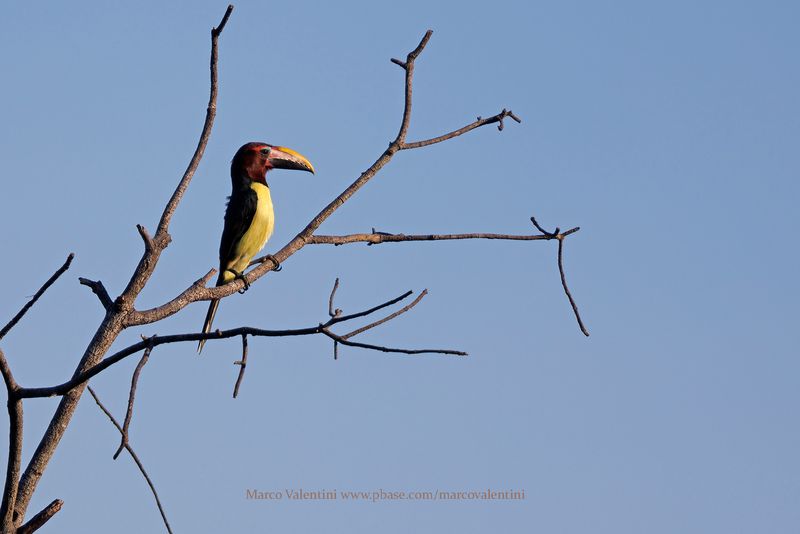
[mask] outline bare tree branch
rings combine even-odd
[[[385,317],[346,334],[342,336],[342,339],[348,339],[391,320],[413,308],[418,303],[428,294],[428,290],[424,289],[416,299],[406,306],[395,312]]]
[[[330,317],[336,317],[342,314],[342,309],[334,309],[334,300],[336,292],[339,286],[339,278],[337,277],[331,292],[329,299],[328,313]]]
[[[357,342],[350,339],[387,322],[412,309],[427,293],[426,289],[408,305],[380,319],[342,335],[331,331],[335,325],[364,317],[406,299],[412,291],[366,310],[346,315],[333,305],[339,282],[338,277],[328,300],[328,317],[326,322],[307,328],[272,330],[244,327],[202,334],[192,333],[147,338],[105,357],[113,343],[125,328],[154,323],[174,314],[193,302],[224,298],[261,278],[308,244],[341,244],[365,242],[369,245],[390,242],[472,239],[497,239],[526,241],[555,239],[559,240],[558,263],[563,287],[583,332],[588,335],[566,283],[563,267],[563,240],[579,228],[549,234],[531,219],[542,235],[519,235],[482,233],[409,235],[378,232],[340,236],[319,236],[313,235],[325,221],[389,162],[397,152],[435,144],[457,137],[479,127],[496,123],[501,131],[505,117],[520,123],[519,117],[506,109],[487,119],[478,118],[475,122],[437,137],[406,143],[411,117],[415,62],[430,40],[433,31],[428,30],[415,48],[403,60],[391,59],[405,71],[405,93],[403,114],[397,135],[373,164],[326,206],[291,240],[273,255],[267,255],[251,263],[253,267],[243,278],[218,287],[206,287],[215,272],[211,270],[170,301],[149,310],[135,310],[135,301],[155,271],[161,255],[170,243],[169,224],[203,157],[215,119],[218,88],[218,40],[234,7],[229,5],[219,25],[211,30],[210,91],[204,124],[192,158],[171,197],[165,206],[153,237],[142,224],[136,226],[144,245],[144,251],[123,292],[113,301],[102,282],[81,278],[80,283],[92,289],[107,312],[70,380],[52,387],[22,388],[15,382],[5,357],[0,350],[0,368],[9,396],[10,441],[8,470],[0,515],[4,532],[22,531],[33,532],[59,510],[63,502],[55,501],[20,528],[33,494],[69,423],[84,389],[91,378],[134,353],[145,351],[132,377],[126,416],[121,427],[90,387],[90,393],[121,434],[121,441],[114,458],[124,449],[128,450],[150,487],[167,530],[171,530],[156,490],[143,466],[129,444],[128,434],[139,376],[154,347],[166,343],[184,342],[242,336],[242,359],[233,363],[240,366],[233,394],[236,399],[246,369],[248,353],[248,336],[265,337],[297,336],[321,334],[333,340],[335,359],[340,345],[390,353],[467,355],[465,352],[447,349],[407,349]],[[22,399],[56,396],[64,396],[20,479],[22,436]],[[0,339],[10,330],[53,282],[68,268],[73,257],[71,253],[66,262],[0,333]]]
[[[385,232],[378,232],[373,229],[372,233],[353,234],[337,236],[327,235],[314,235],[309,239],[308,244],[324,244],[337,246],[362,242],[372,245],[386,243],[425,241],[480,239],[509,240],[524,241],[555,240],[559,241],[558,256],[558,265],[562,286],[572,308],[580,329],[584,335],[589,336],[589,333],[581,317],[576,303],[567,285],[563,264],[563,244],[566,237],[580,230],[578,226],[562,232],[558,227],[552,232],[547,231],[536,221],[535,217],[530,217],[531,222],[542,234],[524,235],[485,233],[437,234],[393,234]],[[260,257],[251,263],[256,264],[260,262]]]
[[[536,220],[534,216],[530,218],[533,225],[544,235],[549,237],[549,239],[558,239],[558,257],[557,261],[559,270],[562,287],[568,299],[579,326],[583,334],[588,337],[590,335],[582,320],[576,303],[568,287],[563,266],[563,244],[566,237],[579,230],[578,226],[562,233],[558,227],[552,232],[547,232]]]
[[[44,293],[62,274],[68,270],[74,258],[74,253],[70,253],[62,266],[49,278],[26,304],[22,308],[0,331],[0,339],[4,338],[7,333],[11,330]]]
[[[209,100],[204,125],[194,153],[184,174],[163,212],[154,238],[151,238],[143,226],[137,224],[137,228],[145,243],[145,250],[139,263],[126,288],[118,299],[123,309],[131,309],[136,298],[153,273],[158,262],[162,251],[166,248],[171,240],[168,232],[171,219],[185,193],[202,158],[211,133],[216,113],[216,104],[218,89],[218,39],[229,19],[233,6],[229,5],[218,27],[211,30],[210,88]]]
[[[0,349],[0,369],[6,388],[8,397],[7,406],[9,417],[9,444],[7,470],[0,512],[0,519],[2,523],[2,532],[14,532],[15,523],[14,508],[18,493],[18,484],[20,473],[23,436],[23,409],[21,399],[17,394],[19,387],[14,378],[3,351]]]
[[[243,378],[247,363],[248,349],[247,335],[245,333],[242,337],[242,356],[240,360],[234,362],[235,365],[239,365],[239,370],[233,393],[233,399],[237,398],[240,386]]]
[[[155,244],[153,239],[147,230],[143,225],[137,224],[136,227],[144,243],[145,248],[145,252],[150,252],[155,248]]]
[[[55,499],[46,507],[36,514],[26,523],[17,529],[17,534],[30,534],[41,528],[46,523],[57,513],[60,511],[63,505],[63,500],[59,499]]]
[[[384,308],[388,307],[403,300],[414,293],[410,290],[395,298],[363,311],[345,315],[340,314],[332,318],[325,326],[328,326],[351,320],[369,315]]]
[[[392,60],[405,70],[405,91],[404,110],[398,134],[376,161],[349,186],[314,217],[299,234],[276,253],[259,259],[259,264],[245,275],[246,283],[251,284],[273,270],[276,261],[282,264],[291,256],[313,240],[313,234],[320,226],[327,219],[388,163],[397,152],[404,148],[406,136],[411,118],[414,64],[417,58],[429,41],[433,31],[428,30],[416,48],[408,54],[405,62]],[[210,288],[193,285],[167,303],[145,311],[131,310],[126,323],[127,326],[150,324],[173,315],[191,303],[198,301],[224,298],[244,288],[245,281],[237,279],[225,285]],[[501,114],[475,125],[460,133],[450,132],[452,137],[486,124],[500,121],[499,115],[513,116],[504,110]]]
[[[106,311],[109,311],[113,308],[114,304],[105,287],[100,280],[95,281],[81,277],[79,279],[80,284],[89,287],[98,298]]]
[[[405,63],[393,58],[392,62],[400,66],[404,69],[406,74],[405,81],[405,89],[404,110],[400,128],[395,141],[399,149],[404,143],[410,122],[412,106],[413,80],[415,61],[427,44],[431,37],[433,32],[429,28],[416,48],[408,54]]]
[[[322,328],[322,333],[337,342],[343,345],[390,353],[399,353],[411,355],[424,354],[439,354],[463,356],[467,356],[468,353],[461,351],[446,349],[411,349],[391,348],[383,346],[350,341],[339,335],[335,334],[326,328]]]
[[[500,113],[485,119],[478,117],[477,120],[463,127],[453,131],[430,139],[406,143],[402,143],[401,150],[415,149],[446,141],[464,134],[476,128],[490,124],[498,123],[498,130],[503,131],[503,119],[509,117],[518,123],[521,123],[521,119],[509,110],[503,109]]]
[[[563,257],[564,235],[560,234],[558,241],[558,264],[562,286],[571,306],[577,321],[581,330],[586,337],[590,336],[589,332],[584,324],[579,312],[577,305],[568,287],[563,265]]]
[[[351,342],[329,330],[334,325],[366,316],[401,301],[413,293],[409,291],[402,295],[367,310],[347,315],[341,315],[329,318],[325,323],[320,323],[316,326],[303,328],[272,330],[249,327],[240,327],[223,331],[219,330],[206,333],[194,333],[154,336],[131,345],[107,357],[92,367],[72,377],[69,381],[53,386],[33,388],[19,387],[16,394],[21,398],[40,398],[66,395],[113,365],[138,352],[164,344],[180,342],[196,342],[201,340],[224,339],[240,336],[250,335],[256,337],[284,337],[323,334],[345,345],[379,351],[409,354],[433,354],[468,355],[464,352],[447,349],[390,349],[382,346]],[[408,310],[402,310],[391,318],[398,315]],[[380,320],[380,325],[390,319]],[[418,298],[408,309],[421,299]]]
[[[383,243],[422,241],[480,239],[501,240],[534,241],[555,239],[558,237],[547,234],[524,235],[484,233],[442,234],[394,234],[382,232],[375,232],[371,233],[353,234],[339,236],[325,235],[313,235],[307,244],[326,244],[338,246],[348,244],[363,242],[372,245]],[[568,232],[573,233],[580,228],[575,228]]]
[[[156,489],[150,477],[144,467],[138,456],[126,440],[124,447],[128,452],[148,484],[153,495],[165,526],[169,534],[172,534],[172,531]],[[121,434],[124,434],[124,430],[119,424],[110,412],[102,403],[97,395],[91,387],[88,387],[89,392],[98,406],[105,414]]]
[[[140,374],[149,357],[152,350],[152,344],[146,348],[142,357],[136,367],[132,376],[131,385],[127,410],[122,429],[121,441],[119,446],[112,459],[116,460],[124,448],[128,444],[129,434],[129,429],[132,418],[136,391]]]
[[[127,325],[128,316],[133,307],[135,299],[151,276],[162,252],[169,242],[168,228],[170,220],[186,190],[204,152],[214,121],[218,88],[217,72],[218,52],[218,39],[233,10],[233,6],[229,5],[219,25],[211,30],[210,93],[206,117],[197,147],[187,169],[162,214],[153,243],[153,248],[144,252],[125,290],[116,300],[113,310],[104,318],[83,355],[75,372],[76,376],[100,362],[120,333]],[[70,421],[85,387],[81,385],[63,397],[21,478],[15,506],[17,518],[23,518],[30,500]],[[211,273],[202,279],[210,279]]]

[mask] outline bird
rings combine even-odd
[[[219,250],[219,273],[216,286],[224,285],[236,279],[243,279],[243,273],[253,258],[264,246],[274,230],[274,213],[270,190],[266,180],[266,173],[273,169],[288,169],[315,172],[314,167],[305,156],[289,148],[258,142],[248,142],[239,148],[231,162],[231,179],[232,191],[227,204]],[[218,298],[210,302],[201,333],[209,333],[219,305]],[[202,351],[206,340],[199,340],[198,353]],[[274,260],[276,271],[280,265]],[[245,290],[250,286],[245,282]]]

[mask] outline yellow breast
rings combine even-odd
[[[258,198],[256,212],[249,227],[235,248],[233,256],[226,267],[228,269],[233,269],[239,272],[243,272],[251,260],[263,247],[274,231],[274,214],[270,191],[266,185],[252,181],[251,187],[255,192]],[[224,274],[225,282],[232,280],[235,276],[227,270]]]

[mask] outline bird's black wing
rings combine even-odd
[[[219,256],[221,268],[220,276],[225,266],[232,258],[236,244],[239,242],[248,229],[256,212],[258,199],[256,192],[248,187],[236,191],[230,196],[224,219],[224,228],[220,244]]]

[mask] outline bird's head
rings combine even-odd
[[[244,176],[251,180],[262,183],[266,183],[266,172],[272,169],[285,169],[302,170],[314,173],[314,167],[303,155],[291,149],[259,142],[251,142],[242,146],[235,155],[231,164],[231,174],[234,181]]]

